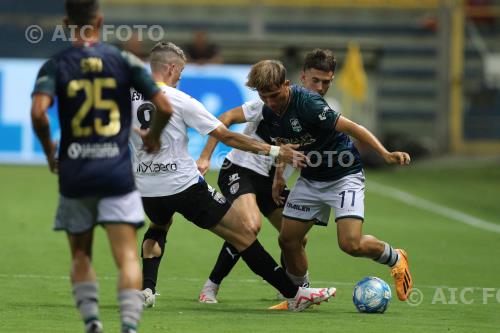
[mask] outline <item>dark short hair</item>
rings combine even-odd
[[[326,72],[331,72],[335,73],[336,65],[336,60],[334,54],[330,50],[317,48],[310,52],[306,54],[303,67],[303,71],[310,69],[315,69]]]
[[[82,26],[91,24],[97,15],[99,8],[99,0],[65,0],[65,8],[68,19],[70,23],[78,26]]]

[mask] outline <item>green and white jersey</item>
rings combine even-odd
[[[259,126],[256,133],[264,139],[268,134],[273,142],[300,144],[299,150],[304,152],[310,159],[308,166],[301,170],[301,175],[306,179],[318,181],[328,181],[337,180],[351,174],[357,173],[362,170],[362,163],[358,152],[351,139],[345,134],[334,130],[341,113],[332,110],[320,95],[304,88],[293,85],[291,89],[291,99],[287,110],[280,116],[276,115],[270,108],[264,105],[262,109],[262,113],[264,126]]]

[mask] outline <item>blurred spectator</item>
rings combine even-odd
[[[211,63],[222,63],[223,60],[219,53],[219,47],[214,43],[209,41],[207,33],[203,31],[199,31],[194,33],[192,42],[186,46],[186,51],[189,61],[201,65]]]
[[[299,53],[299,49],[295,46],[291,45],[284,48],[283,52],[282,61],[284,65],[287,70],[287,77],[293,82],[291,83],[299,84],[300,80],[300,76],[303,60]]]
[[[467,14],[471,20],[479,26],[491,26],[495,24],[495,17],[490,8],[493,4],[491,0],[466,0],[465,4],[466,4],[468,10]]]
[[[495,29],[496,20],[496,16],[491,10],[494,3],[492,0],[466,0],[464,3],[465,9],[465,13],[468,19],[475,24],[476,24],[479,29]],[[438,20],[435,12],[430,12],[425,14],[422,20],[422,26],[426,29],[433,31],[437,31],[438,27]]]

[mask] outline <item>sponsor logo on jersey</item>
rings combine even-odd
[[[74,143],[70,144],[67,150],[68,157],[71,159],[96,159],[113,158],[119,156],[120,152],[119,145],[115,142],[111,142],[107,143],[84,143],[86,144]]]
[[[313,143],[317,141],[316,140],[311,134],[307,133],[305,133],[305,134],[297,138],[281,138],[279,137],[275,138],[271,137],[271,141],[276,143],[279,142],[283,144],[298,144],[301,146],[308,145]]]
[[[226,203],[226,199],[222,194],[218,192],[211,186],[207,184],[208,189],[213,199],[219,203],[222,204]]]
[[[239,189],[239,183],[233,183],[235,184],[231,185],[230,189],[230,193],[234,195]]]
[[[230,185],[236,181],[240,180],[240,178],[238,174],[239,173],[235,173],[229,176],[229,180],[228,185]]]
[[[177,164],[175,163],[156,163],[153,161],[145,161],[137,165],[136,169],[136,173],[143,174],[153,175],[166,173],[171,172],[176,172],[177,170]]]
[[[302,206],[304,205],[292,204],[287,202],[287,208],[288,208],[301,211],[304,212],[308,212],[310,211],[310,207]]]
[[[301,132],[302,130],[302,126],[300,124],[299,120],[295,118],[291,118],[290,121],[290,123],[294,132]]]
[[[321,122],[322,121],[323,121],[327,119],[327,115],[326,117],[327,112],[328,112],[332,111],[330,107],[329,106],[325,106],[322,113],[318,116]]]

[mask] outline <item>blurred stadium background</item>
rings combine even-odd
[[[401,0],[214,0],[102,0],[106,25],[158,25],[164,28],[164,38],[186,47],[196,33],[204,32],[217,47],[224,66],[239,64],[248,65],[265,58],[281,59],[287,66],[292,79],[297,80],[304,53],[316,47],[330,48],[335,52],[339,62],[336,78],[328,97],[346,115],[373,130],[390,147],[409,150],[415,157],[440,155],[444,153],[500,154],[500,0],[427,0],[421,1]],[[39,157],[40,149],[31,135],[28,114],[20,111],[29,108],[29,94],[39,62],[66,46],[62,39],[51,41],[56,25],[61,23],[63,9],[60,1],[5,0],[0,3],[1,26],[0,77],[0,159],[7,162],[32,161]],[[204,102],[211,111],[217,115],[253,96],[243,85],[248,67],[226,67],[208,66],[208,68],[195,67],[185,73],[181,88]],[[107,39],[145,57],[153,43],[145,33],[142,43],[135,34],[126,42],[127,31],[123,30]],[[33,23],[43,28],[44,37],[38,44],[28,43],[25,30]],[[196,139],[192,144],[194,153],[200,142]],[[362,64],[347,59],[362,57]]]
[[[311,232],[311,265],[313,280],[338,282],[340,293],[334,306],[326,305],[314,313],[296,317],[266,314],[262,309],[270,302],[272,292],[262,284],[248,281],[254,278],[241,264],[222,295],[226,301],[209,310],[197,304],[195,299],[220,245],[217,239],[184,223],[174,224],[165,263],[160,274],[160,283],[164,285],[163,305],[145,315],[143,332],[244,332],[253,331],[294,332],[324,332],[339,326],[341,332],[385,332],[388,327],[409,332],[496,332],[499,326],[500,297],[484,305],[481,292],[474,293],[475,304],[437,307],[431,301],[437,286],[464,288],[500,287],[500,209],[498,205],[500,186],[500,0],[101,0],[106,25],[161,25],[166,39],[186,48],[201,32],[216,46],[217,56],[204,65],[188,65],[179,87],[204,103],[215,116],[257,95],[244,87],[249,65],[265,58],[281,59],[287,67],[292,80],[297,81],[304,54],[316,47],[332,49],[338,59],[338,69],[327,100],[347,116],[371,129],[389,149],[408,150],[416,163],[407,169],[368,171],[367,212],[371,212],[368,230],[411,251],[416,282],[425,297],[424,307],[409,307],[395,301],[383,318],[356,316],[348,294],[356,281],[367,275],[378,275],[390,282],[390,275],[378,266],[342,255],[336,246],[334,227]],[[56,180],[47,171],[42,153],[30,125],[30,93],[41,62],[67,45],[60,40],[50,41],[63,16],[63,0],[1,0],[0,9],[0,220],[5,223],[0,236],[0,279],[4,289],[0,294],[0,332],[75,332],[78,321],[68,293],[66,244],[64,238],[49,231],[57,198]],[[96,261],[101,280],[105,318],[116,318],[113,288],[114,271],[110,256]],[[131,39],[111,37],[110,41],[145,58],[154,41],[145,38],[141,43],[134,34]],[[267,225],[261,237],[273,254],[278,255],[275,233]],[[29,43],[26,32],[31,24],[43,28],[43,38],[38,43]],[[190,151],[197,158],[205,139],[191,132]],[[368,166],[380,167],[380,161],[365,150],[363,159]],[[217,168],[228,147],[218,147],[213,165]],[[99,232],[96,252],[109,251]],[[50,111],[51,120],[57,122],[56,107]],[[209,174],[210,183],[216,184],[216,172]],[[58,127],[53,128],[54,139],[58,136]],[[259,326],[264,319],[268,326]]]

